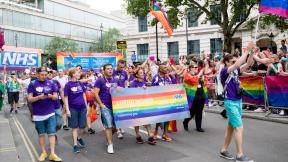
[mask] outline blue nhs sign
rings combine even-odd
[[[39,67],[40,65],[39,66],[40,61],[39,57],[40,57],[38,53],[22,52],[16,52],[6,51],[2,51],[1,56],[1,64],[2,66],[6,65],[12,67],[24,67],[22,68],[29,67]]]

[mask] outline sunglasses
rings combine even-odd
[[[229,61],[233,64],[235,64],[236,61]]]

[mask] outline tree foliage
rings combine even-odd
[[[75,42],[71,40],[63,38],[58,37],[54,37],[45,48],[45,53],[49,54],[48,55],[48,57],[52,62],[50,66],[54,69],[57,67],[56,62],[57,64],[56,57],[56,53],[59,52],[76,52],[78,44]]]
[[[242,24],[243,24],[249,20],[249,16],[252,10],[253,9],[257,9],[260,0],[162,0],[163,4],[168,11],[167,12],[168,18],[173,28],[183,25],[180,20],[185,16],[186,9],[193,8],[197,8],[200,12],[205,14],[206,18],[203,23],[213,19],[219,25],[224,36],[224,50],[231,52],[231,41],[234,34],[238,31]],[[146,16],[149,12],[149,5],[151,5],[151,1],[147,0],[125,0],[127,4],[127,10],[128,14],[135,16]],[[263,24],[268,25],[275,24],[276,27],[283,31],[288,29],[287,24],[287,20],[274,15],[263,16],[266,18],[261,19]],[[217,3],[220,9],[215,12],[211,12],[210,7],[212,5],[216,5]],[[251,22],[247,22],[248,25],[252,26],[256,23]],[[221,17],[217,17],[217,12],[221,12]],[[239,20],[240,16],[242,18]]]
[[[102,39],[101,41],[101,37],[97,40],[90,46],[89,50],[93,52],[106,52],[115,51],[116,49],[116,42],[120,39],[122,35],[120,31],[118,29],[112,28],[107,31],[108,32],[103,33]]]

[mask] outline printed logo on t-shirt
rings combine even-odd
[[[73,92],[77,92],[78,88],[76,87],[72,87],[71,90]]]
[[[42,87],[37,87],[36,90],[38,93],[42,93],[44,88]]]

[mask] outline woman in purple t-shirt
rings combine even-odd
[[[86,100],[85,91],[86,91],[83,85],[79,80],[80,78],[80,74],[79,70],[75,69],[73,69],[69,71],[69,73],[70,81],[65,85],[64,92],[64,102],[66,106],[67,116],[69,117],[68,120],[69,127],[72,128],[73,144],[73,152],[75,153],[79,153],[80,151],[80,147],[85,147],[85,143],[83,139],[78,135],[78,129],[80,134],[84,133],[83,132],[86,127],[86,123],[87,117],[86,119],[87,111],[87,104]]]
[[[146,89],[146,81],[144,79],[144,73],[143,69],[139,68],[138,70],[134,72],[134,79],[130,85],[130,88],[135,88],[144,87],[142,88]],[[149,137],[148,138],[148,144],[153,145],[157,144],[155,139],[154,141],[153,134],[151,131],[151,126],[150,124],[148,125],[144,125],[144,126],[146,129]],[[135,126],[134,129],[135,129],[136,137],[136,142],[139,144],[143,144],[144,142],[139,132],[139,126]]]

